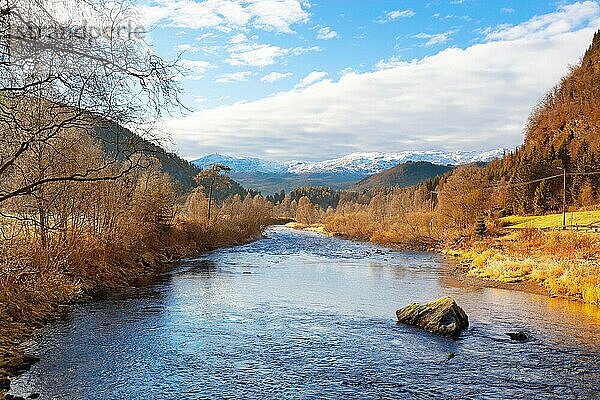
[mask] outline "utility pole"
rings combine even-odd
[[[566,230],[566,187],[567,189],[566,181],[567,175],[566,168],[560,167],[558,167],[558,169],[563,171],[563,230]]]
[[[436,196],[439,192],[435,190],[431,190],[433,191],[430,191],[430,198],[431,212],[433,212],[435,207],[434,206],[434,193]]]
[[[431,212],[433,213],[435,211],[434,202],[434,193],[436,196],[439,192],[435,190],[431,190],[430,193]],[[429,223],[429,237],[432,237],[432,230],[434,221],[432,218]]]
[[[567,229],[566,228],[566,181],[567,175],[566,168],[564,168],[563,171],[563,230]]]

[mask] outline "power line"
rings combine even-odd
[[[567,176],[574,176],[591,175],[600,175],[600,171],[593,171],[595,172],[581,173],[567,173]]]
[[[564,177],[564,174],[558,174],[560,175],[555,175],[534,180],[523,182],[512,184],[499,185],[495,186],[484,187],[483,190],[497,189],[508,188],[512,188],[524,186],[531,184],[554,179]],[[575,172],[565,174],[568,176],[583,176],[596,175],[600,175],[600,171],[596,171],[592,172],[578,172],[580,173]]]
[[[557,179],[555,178],[563,177],[563,174],[559,174],[561,175],[556,175],[542,178],[534,180],[524,182],[513,184],[509,184],[493,186],[485,187],[482,189],[487,190],[492,189],[511,188],[525,186],[530,184],[537,183],[548,180]]]

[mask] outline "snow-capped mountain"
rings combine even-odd
[[[299,174],[306,174],[326,172],[355,172],[369,174],[373,174],[393,167],[399,164],[411,161],[424,161],[439,165],[457,165],[466,164],[474,162],[487,162],[502,156],[505,151],[503,148],[481,153],[477,152],[408,151],[393,153],[374,152],[366,153],[353,153],[339,158],[318,162],[290,162],[288,170],[292,173]]]
[[[209,165],[217,163],[229,166],[232,170],[233,173],[255,172],[273,174],[283,174],[288,172],[288,167],[285,163],[281,163],[273,161],[249,157],[238,157],[226,155],[223,155],[215,153],[203,157],[192,162],[200,168],[204,168]]]
[[[300,161],[278,162],[249,157],[239,157],[217,154],[210,154],[192,162],[201,168],[217,163],[231,167],[231,177],[245,187],[255,189],[267,194],[282,190],[289,191],[300,186],[326,186],[336,189],[344,189],[367,177],[410,161],[424,161],[434,164],[445,166],[450,165],[454,166],[474,162],[487,162],[500,157],[506,152],[503,148],[484,152],[407,151],[396,153],[373,152],[369,153],[354,153],[338,158],[317,162],[304,162]]]
[[[286,163],[264,160],[256,158],[235,157],[217,154],[211,154],[194,161],[197,166],[201,167],[215,163],[220,163],[230,166],[233,173],[242,173],[251,172],[255,173],[276,174],[288,173],[297,175],[329,173],[333,172],[344,173],[352,173],[370,175],[409,161],[425,161],[439,165],[458,165],[476,162],[488,162],[505,154],[505,149],[501,148],[485,152],[465,151],[452,152],[434,151],[407,151],[396,153],[373,152],[365,153],[354,153],[338,158],[317,162],[290,161]]]

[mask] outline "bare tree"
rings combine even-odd
[[[148,165],[148,158],[143,154],[147,149],[140,137],[153,139],[152,124],[167,110],[178,104],[177,66],[154,55],[142,38],[143,29],[136,25],[135,9],[128,3],[102,0],[4,0],[0,13],[0,204],[14,197],[27,196],[39,191],[46,185],[58,182],[79,182],[115,180],[141,166]],[[48,157],[46,164],[63,161],[56,145],[66,133],[74,130],[81,132],[110,150],[110,157],[105,157],[102,163],[64,170],[51,168],[34,177],[23,173],[32,157],[42,152]],[[133,135],[125,127],[135,127],[139,136]]]
[[[312,204],[310,200],[307,196],[302,196],[299,200],[297,209],[295,217],[298,222],[308,225],[312,225],[318,221],[319,215],[318,206]]]

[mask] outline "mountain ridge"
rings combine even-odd
[[[191,162],[198,167],[203,168],[215,163],[224,164],[230,167],[232,178],[244,186],[266,193],[274,193],[283,190],[288,192],[296,188],[306,186],[326,186],[335,189],[345,189],[366,178],[408,162],[427,162],[438,166],[457,165],[475,162],[487,162],[503,156],[506,150],[501,148],[484,152],[466,151],[461,152],[425,151],[407,151],[394,153],[372,152],[353,153],[337,158],[316,162],[293,161],[281,162],[266,160],[254,157],[238,157],[215,153],[207,155]]]
[[[472,151],[461,151],[449,152],[433,150],[422,151],[384,152],[361,152],[353,153],[340,157],[316,162],[296,161],[279,162],[252,157],[239,157],[214,153],[202,157],[191,162],[200,168],[215,163],[220,163],[228,165],[234,173],[245,173],[250,172],[270,174],[274,173],[283,174],[287,173],[299,175],[306,174],[315,174],[335,172],[353,173],[369,175],[384,171],[397,165],[411,161],[416,162],[423,161],[438,165],[458,165],[476,162],[488,162],[494,159],[502,157],[507,150],[502,148],[482,152]]]
[[[351,190],[359,191],[363,191],[380,188],[401,187],[413,186],[431,179],[432,180],[449,172],[454,170],[454,166],[446,166],[434,164],[426,161],[409,161],[391,168],[366,177],[361,180],[350,187]]]

